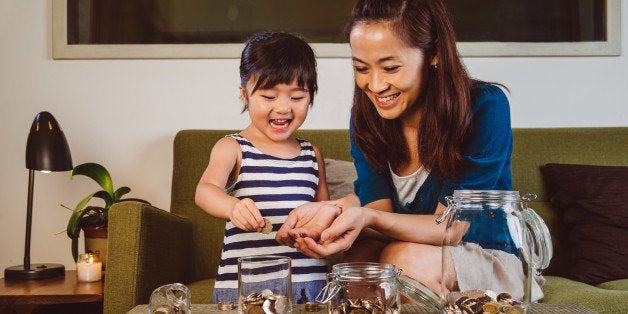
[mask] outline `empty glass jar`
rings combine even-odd
[[[443,255],[442,280],[442,297],[445,310],[450,313],[462,312],[517,313],[524,313],[528,311],[531,302],[541,297],[542,293],[535,281],[540,276],[540,272],[548,266],[552,255],[552,245],[548,229],[542,219],[531,209],[527,207],[528,196],[521,198],[518,191],[508,191],[456,190],[452,197],[447,198],[448,206],[442,216],[437,219],[437,223],[446,221],[446,228],[442,251]]]

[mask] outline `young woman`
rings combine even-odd
[[[311,207],[295,209],[277,235],[278,242],[290,245],[311,256],[320,257],[347,250],[344,255],[352,261],[376,261],[394,264],[435,291],[440,291],[442,282],[448,289],[473,285],[465,272],[477,271],[483,267],[469,268],[467,263],[490,266],[487,271],[503,271],[504,285],[522,285],[524,277],[514,278],[505,273],[509,268],[521,266],[521,262],[506,245],[497,249],[484,249],[481,243],[469,243],[454,251],[451,257],[456,267],[447,271],[458,275],[451,278],[441,278],[442,249],[445,224],[437,225],[434,220],[445,211],[445,197],[452,195],[454,190],[512,190],[510,160],[513,145],[508,98],[498,86],[474,80],[467,73],[457,53],[454,31],[443,2],[438,0],[361,0],[356,4],[347,27],[356,83],[351,116],[351,150],[358,176],[355,182],[355,194],[330,203],[343,208],[341,213],[327,213],[336,219],[324,224],[317,218],[315,226],[302,219]],[[494,234],[495,239],[504,235]]]

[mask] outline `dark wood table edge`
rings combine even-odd
[[[0,281],[0,306],[36,305],[50,305],[59,304],[82,303],[103,302],[104,298],[104,281],[85,283],[77,282],[76,271],[70,270],[65,272],[65,276],[38,280],[11,280],[3,278]],[[45,287],[43,286],[52,284],[56,287],[60,288],[55,291],[49,291],[50,286]]]

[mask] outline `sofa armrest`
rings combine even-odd
[[[125,313],[133,308],[136,304],[148,303],[150,295],[154,289],[164,284],[178,282],[185,283],[189,280],[190,250],[192,224],[189,220],[144,203],[129,201],[115,204],[110,208],[108,227],[108,253],[105,279],[104,308],[104,313]]]

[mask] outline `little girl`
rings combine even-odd
[[[312,300],[325,284],[327,271],[326,260],[310,258],[292,248],[275,242],[275,234],[293,208],[305,203],[329,199],[325,177],[323,157],[318,149],[307,141],[295,138],[291,134],[301,126],[305,119],[317,88],[316,60],[311,47],[301,39],[287,33],[269,32],[253,36],[246,44],[241,57],[240,71],[241,83],[239,90],[244,106],[243,112],[248,110],[251,121],[249,125],[238,134],[231,134],[217,141],[211,152],[209,163],[198,184],[195,199],[196,204],[212,216],[228,219],[226,227],[220,264],[213,293],[213,303],[226,301],[237,302],[238,284],[238,257],[264,254],[283,255],[292,258],[292,295],[294,304]]]

